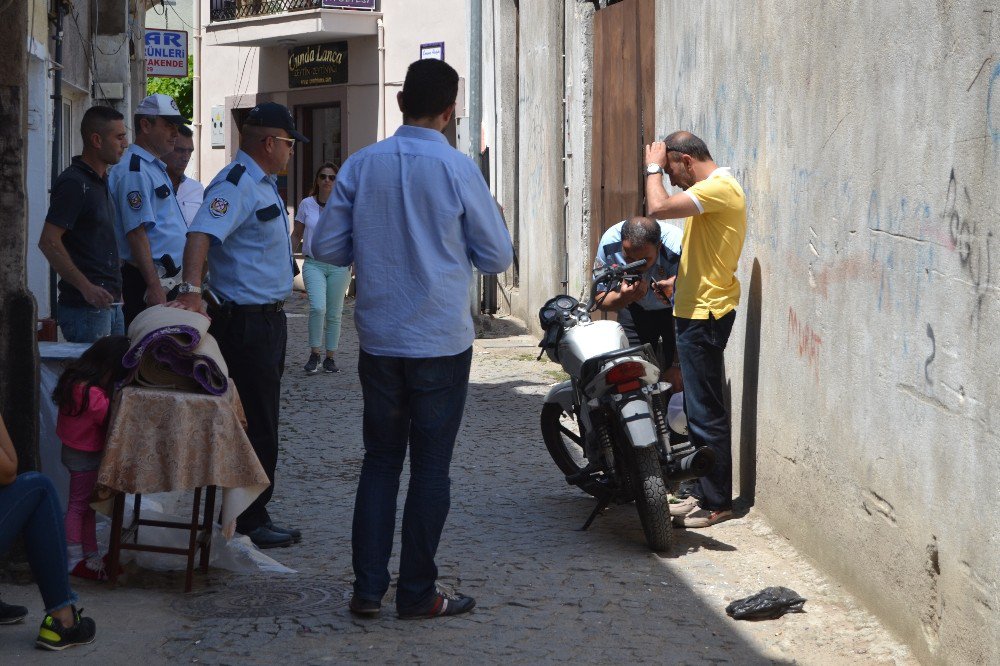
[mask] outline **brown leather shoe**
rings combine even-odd
[[[381,607],[381,602],[372,600],[363,599],[353,594],[349,603],[349,609],[351,613],[358,616],[371,618],[376,616],[380,613]]]

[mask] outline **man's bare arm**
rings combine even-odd
[[[661,177],[657,174],[652,176],[647,176],[646,187],[646,192],[648,215],[657,219],[680,219],[699,215],[701,212],[690,196],[684,193],[680,193],[672,196],[667,196]]]
[[[75,266],[65,247],[62,237],[66,233],[66,229],[50,223],[45,222],[38,244],[39,248],[57,274],[81,293],[87,303],[96,308],[107,308],[114,302],[114,297],[103,288],[90,282],[88,278]]]

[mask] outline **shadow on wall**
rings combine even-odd
[[[761,271],[759,260],[755,259],[753,264],[746,310],[747,319],[744,348],[742,405],[739,449],[740,453],[739,496],[737,502],[749,508],[755,504],[757,448],[757,422],[762,294],[761,281]]]

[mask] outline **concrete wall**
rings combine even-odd
[[[45,318],[51,315],[49,288],[49,265],[37,246],[48,207],[48,190],[51,166],[52,112],[52,82],[48,74],[49,50],[47,4],[45,0],[34,0],[27,8],[31,33],[28,37],[27,82],[27,127],[25,164],[26,172],[25,184],[27,203],[27,235],[26,250],[27,288],[35,297],[39,318]]]
[[[591,78],[593,5],[569,0],[557,3],[534,0],[520,1],[519,16],[512,0],[485,0],[483,15],[483,108],[484,140],[491,150],[492,187],[505,212],[518,255],[520,271],[517,281],[511,271],[501,281],[501,310],[516,315],[537,333],[537,310],[546,300],[560,293],[581,294],[592,260],[589,256],[590,172],[592,84]]]
[[[589,289],[593,258],[590,254],[591,182],[593,66],[593,22],[595,9],[591,3],[581,3],[576,0],[566,0],[565,5],[565,111],[566,195],[567,199],[566,222],[567,284],[563,286],[565,292],[578,297]],[[544,300],[533,307],[533,315],[542,304]]]
[[[519,192],[519,253],[520,267],[519,298],[514,304],[514,314],[526,321],[534,319],[538,308],[547,298],[560,293],[565,258],[563,142],[563,55],[562,51],[564,4],[542,0],[527,0],[520,3],[518,164]]]
[[[947,3],[771,2],[765,11],[753,3],[706,2],[693,12],[688,2],[657,2],[657,132],[686,128],[704,137],[719,164],[733,167],[749,198],[749,232],[740,267],[743,301],[727,354],[733,407],[734,445],[742,449],[740,494],[756,497],[756,507],[798,546],[832,572],[930,662],[987,663],[1000,655],[1000,507],[1000,426],[998,364],[1000,257],[1000,189],[996,185],[1000,154],[1000,19],[994,1],[964,0]]]

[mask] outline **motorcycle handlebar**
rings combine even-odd
[[[593,279],[594,283],[602,282],[606,280],[619,278],[631,271],[644,265],[645,260],[640,260],[623,265],[612,264],[594,272]]]

